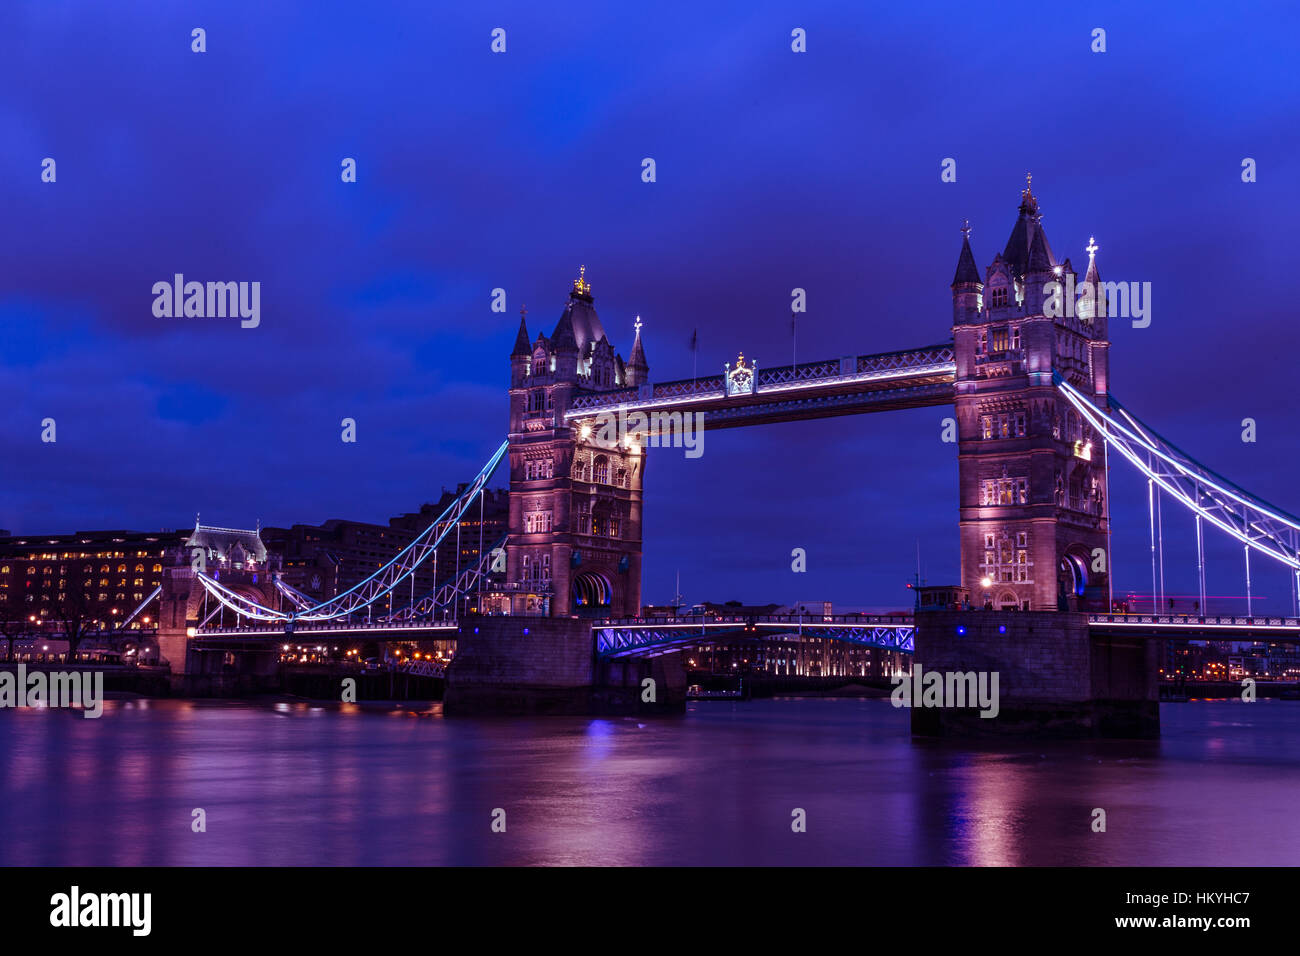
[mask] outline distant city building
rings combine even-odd
[[[748,640],[730,640],[721,637],[718,642],[685,648],[683,656],[687,671],[695,675],[738,676],[757,674],[778,677],[841,677],[886,678],[895,673],[910,671],[911,656],[892,650],[856,644],[836,639],[789,634]]]
[[[261,533],[269,551],[280,556],[284,582],[317,599],[327,599],[358,585],[409,545],[453,503],[467,486],[462,484],[454,491],[444,490],[437,502],[423,504],[419,510],[394,517],[385,525],[333,518],[319,525],[296,524],[289,528],[267,527]],[[488,553],[505,537],[508,514],[508,496],[504,489],[484,491],[480,534],[480,508],[476,503],[467,510],[458,536],[454,524],[435,554],[431,554],[414,574],[413,579],[400,585],[383,607],[397,609],[432,592],[435,586],[446,583],[460,570],[476,566],[480,557],[480,536],[484,553]]]
[[[722,635],[717,641],[685,648],[682,660],[693,677],[761,675],[775,677],[851,677],[884,679],[895,673],[910,671],[910,656],[897,651],[856,644],[835,639],[793,633],[730,639]],[[832,602],[808,602],[792,605],[746,605],[737,601],[719,603],[706,601],[681,609],[678,616],[715,620],[802,616],[811,623],[834,616]],[[839,619],[859,617],[877,618],[883,616],[852,613],[838,615]],[[649,613],[661,609],[647,607],[643,616],[649,618],[662,615]],[[896,616],[903,620],[909,619],[910,611],[897,611]]]
[[[673,618],[679,616],[682,610],[681,606],[669,604],[670,605],[646,605],[642,610],[642,617],[653,620],[660,619]]]
[[[144,532],[121,530],[107,530],[48,535],[0,536],[0,618],[12,621],[34,619],[61,624],[69,620],[109,626],[115,617],[121,619],[130,614],[161,582],[163,568],[176,557],[191,534],[183,531]],[[140,628],[144,621],[137,619],[131,626]]]
[[[1281,681],[1290,682],[1300,680],[1300,650],[1289,645],[1219,641],[1190,641],[1165,639],[1158,642],[1159,679],[1170,681],[1239,681],[1245,678],[1267,681]]]
[[[970,609],[969,590],[965,587],[953,585],[939,585],[937,586],[920,586],[917,590],[917,606],[919,610],[939,610]]]

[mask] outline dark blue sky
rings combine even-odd
[[[790,361],[789,290],[808,289],[799,360],[925,345],[950,337],[951,281],[965,217],[981,269],[1005,244],[1028,169],[1055,253],[1085,264],[1088,235],[1096,234],[1103,278],[1153,282],[1153,323],[1146,330],[1112,322],[1112,392],[1167,437],[1264,498],[1300,511],[1300,439],[1294,430],[1300,163],[1294,5],[1133,5],[765,3],[543,4],[148,2],[0,6],[1,380],[0,526],[19,532],[186,526],[194,517],[237,527],[348,518],[383,521],[472,476],[505,434],[508,355],[523,302],[534,334],[553,328],[578,265],[585,262],[604,326],[626,355],[639,312],[653,379],[691,375],[690,330],[700,329],[700,371],[714,371],[741,351],[766,366]],[[700,460],[660,451],[648,462],[645,599],[667,600],[678,568],[687,599],[821,600],[853,605],[904,603],[918,540],[931,581],[957,579],[955,447],[938,440],[943,408],[710,433]],[[233,320],[155,319],[150,287],[179,271],[194,279],[261,281],[262,326],[245,331]],[[1111,476],[1117,581],[1150,591],[1144,482],[1118,463]],[[1189,520],[1167,513],[1171,591],[1195,591]],[[1210,593],[1244,594],[1239,547],[1214,549]],[[1278,610],[1290,607],[1288,578],[1258,563],[1256,589]],[[342,157],[358,159],[358,184],[339,182]],[[790,573],[791,548],[807,548],[808,573]],[[489,52],[491,28],[507,29],[508,53]],[[343,416],[358,420],[357,444],[338,440]],[[207,29],[208,53],[189,52],[192,27]],[[1259,182],[1240,182],[1242,157],[1258,160]],[[1241,443],[1241,418],[1258,420],[1258,443]],[[39,442],[42,418],[57,419],[57,444]],[[40,183],[40,161],[57,159],[58,183]],[[807,30],[808,53],[790,52],[791,28]],[[1108,52],[1089,52],[1092,28],[1106,28]],[[507,313],[489,311],[492,288],[507,289]],[[957,159],[958,182],[940,182],[942,158]],[[640,160],[656,159],[658,182],[641,183]]]

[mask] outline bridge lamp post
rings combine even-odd
[[[989,597],[991,585],[993,584],[991,577],[986,575],[981,579],[980,583],[983,589],[984,595],[984,607],[987,608],[991,606],[990,597]]]

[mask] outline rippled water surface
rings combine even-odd
[[[682,864],[1296,864],[1300,859],[1300,701],[1216,701],[1161,705],[1164,738],[1149,742],[1022,742],[981,745],[911,738],[907,714],[879,699],[787,699],[693,704],[686,717],[666,719],[445,720],[438,711],[293,704],[171,701],[109,702],[99,721],[66,711],[0,710],[0,863],[5,865]],[[1089,823],[1095,807],[1107,810],[1108,832],[1093,833]],[[791,832],[793,809],[807,811],[807,833]],[[206,810],[207,833],[191,832],[193,809]],[[506,833],[490,832],[494,809],[506,810]]]

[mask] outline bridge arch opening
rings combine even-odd
[[[1020,608],[1021,603],[1016,593],[1011,590],[1005,590],[998,595],[996,606],[999,610],[1016,610]]]
[[[1068,550],[1062,557],[1060,564],[1058,577],[1062,599],[1074,598],[1076,601],[1084,596],[1088,583],[1088,570],[1086,560],[1078,554]]]
[[[572,594],[574,610],[581,616],[602,617],[609,616],[612,604],[613,588],[607,577],[599,572],[591,571],[582,571],[574,576],[572,584]]]

